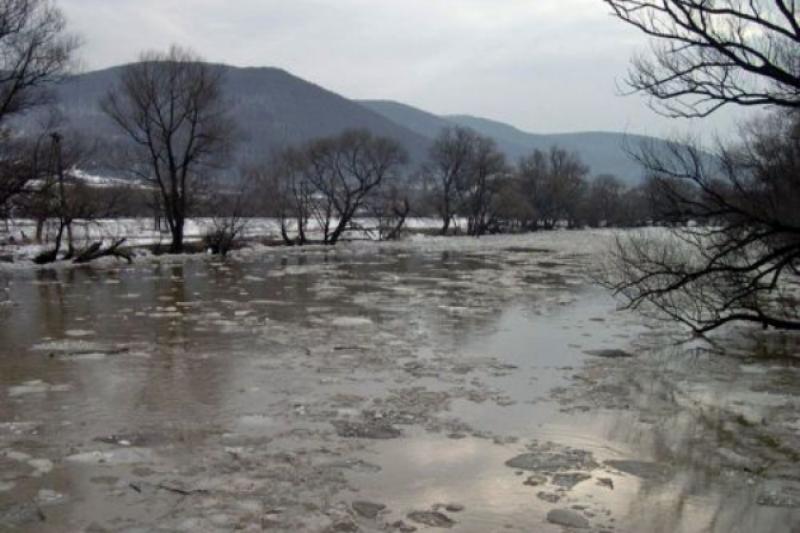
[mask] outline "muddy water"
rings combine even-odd
[[[591,259],[556,250],[525,248],[422,252],[412,244],[388,249],[292,252],[235,258],[225,263],[202,258],[110,268],[21,271],[9,274],[9,302],[0,307],[0,531],[407,531],[447,527],[455,531],[561,531],[563,523],[595,531],[792,531],[800,521],[799,370],[792,357],[752,357],[770,349],[738,342],[733,353],[712,353],[673,343],[672,332],[614,310],[614,303],[585,277]]]

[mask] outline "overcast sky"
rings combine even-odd
[[[602,0],[57,0],[70,20],[71,29],[83,37],[82,61],[88,71],[134,60],[143,49],[164,49],[173,43],[188,47],[210,60],[241,66],[276,66],[350,98],[397,100],[438,114],[463,113],[501,120],[532,132],[558,132],[588,130],[607,130],[664,135],[685,131],[693,126],[684,121],[670,121],[653,114],[642,97],[618,95],[632,53],[645,48],[647,43],[636,31],[611,17]],[[723,114],[701,125],[704,132],[732,130],[732,114]]]

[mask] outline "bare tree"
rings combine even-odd
[[[42,147],[46,142],[46,135],[40,135],[30,138],[14,138],[6,132],[0,132],[0,186],[0,213],[4,216],[10,216],[20,198],[31,193],[47,189],[40,184],[34,187],[37,181],[46,176],[45,167],[41,164],[42,154]],[[29,197],[25,203],[30,203]]]
[[[582,162],[578,155],[554,146],[547,152],[537,150],[519,162],[518,171],[523,193],[530,199],[533,206],[533,219],[526,226],[530,229],[554,229],[559,222],[565,221],[570,225],[574,225],[586,186],[585,177],[590,170]]]
[[[411,212],[411,201],[409,191],[410,184],[406,182],[401,183],[397,182],[385,184],[367,201],[369,213],[377,220],[378,239],[383,240],[395,240],[400,237],[407,219]]]
[[[753,106],[773,105],[791,108],[800,108],[800,63],[797,58],[800,41],[800,9],[795,0],[605,0],[615,16],[653,38],[652,53],[634,59],[628,81],[630,86],[651,96],[654,109],[669,116],[678,117],[705,117],[724,105]]]
[[[434,142],[431,147],[427,161],[423,168],[423,173],[429,181],[433,183],[436,209],[442,221],[441,233],[445,235],[449,230],[453,220],[460,209],[459,200],[459,190],[463,184],[467,182],[475,149],[479,136],[472,129],[457,127],[444,129]]]
[[[662,237],[646,235],[619,240],[615,254],[616,271],[611,274],[611,286],[635,309],[649,304],[702,334],[732,321],[746,321],[784,329],[800,329],[800,311],[797,298],[787,287],[800,273],[800,160],[800,115],[796,112],[763,118],[747,128],[739,145],[720,147],[718,157],[711,159],[696,146],[674,145],[671,158],[650,154],[645,164],[658,171],[655,178],[669,201],[664,204],[678,210],[677,216],[689,216],[694,224],[676,228]]]
[[[586,199],[584,219],[589,226],[594,227],[619,225],[624,220],[624,213],[623,198],[627,192],[623,183],[615,175],[604,174],[595,177],[589,186]]]
[[[335,223],[329,233],[325,232],[324,240],[325,244],[335,244],[349,227],[357,213],[366,207],[366,202],[371,195],[378,191],[382,184],[389,180],[399,179],[399,171],[408,159],[407,152],[395,141],[387,138],[377,137],[365,130],[351,130],[334,137],[317,140],[309,144],[305,149],[307,169],[306,177],[325,204],[331,205],[336,218]]]
[[[256,177],[249,173],[243,173],[243,175],[235,181],[235,185],[231,188],[229,180],[215,184],[212,195],[207,199],[211,213],[211,223],[204,236],[204,243],[211,253],[225,257],[235,248],[239,245],[254,211],[255,205],[254,201],[255,195]]]
[[[504,154],[498,150],[495,141],[489,138],[479,136],[474,139],[470,157],[468,162],[467,171],[458,185],[458,190],[461,203],[468,219],[468,234],[477,237],[487,233],[497,225],[498,207],[498,197],[503,181],[509,173]]]
[[[22,213],[33,212],[37,217],[37,237],[39,237],[39,223],[55,220],[57,227],[52,249],[42,252],[34,260],[38,265],[56,261],[73,259],[77,262],[87,262],[102,256],[113,255],[131,261],[130,255],[118,249],[124,243],[124,239],[118,239],[107,248],[103,248],[103,241],[90,242],[88,229],[100,219],[116,215],[123,191],[118,189],[103,190],[91,187],[75,172],[78,167],[92,156],[93,147],[80,136],[68,131],[54,130],[48,134],[49,143],[42,147],[42,156],[36,156],[42,168],[37,189],[27,196],[21,207],[30,210]],[[86,242],[81,245],[74,229],[78,224],[84,229],[83,236]],[[66,252],[59,256],[66,237]]]
[[[616,271],[611,274],[610,285],[633,307],[653,307],[702,334],[732,321],[746,321],[779,328],[800,329],[797,297],[787,289],[800,273],[800,181],[800,60],[800,27],[796,2],[775,1],[695,0],[606,0],[616,15],[654,38],[654,55],[634,60],[629,82],[632,88],[650,95],[659,111],[677,117],[704,117],[725,105],[768,107],[781,110],[746,127],[738,144],[718,143],[713,155],[692,140],[671,144],[665,151],[644,145],[637,157],[652,175],[648,188],[658,198],[657,207],[670,221],[690,222],[660,237],[651,235],[619,241],[615,251]]]
[[[66,33],[66,20],[62,12],[48,0],[0,0],[0,125],[8,117],[41,104],[47,99],[46,87],[63,77],[69,68],[72,56],[79,43],[77,38]]]
[[[332,216],[332,205],[328,198],[321,198],[315,194],[316,190],[308,177],[309,168],[306,154],[301,150],[290,147],[273,157],[269,170],[263,173],[266,179],[262,178],[262,182],[266,181],[266,193],[271,200],[270,207],[279,219],[281,236],[285,244],[302,246],[308,242],[307,234],[309,222],[313,219],[324,232],[325,238],[329,233],[330,223]]]
[[[128,137],[132,147],[129,169],[137,176],[155,185],[160,194],[165,217],[172,237],[170,253],[179,253],[183,251],[185,221],[191,212],[197,188],[229,154],[234,138],[234,128],[228,116],[223,95],[222,69],[202,61],[198,56],[174,46],[167,53],[151,52],[142,55],[139,62],[125,67],[120,83],[110,91],[102,103],[102,109]]]
[[[7,120],[11,117],[46,102],[49,95],[47,90],[51,84],[61,79],[69,70],[73,54],[78,45],[78,39],[66,33],[66,21],[63,13],[47,0],[0,0],[0,138],[0,211],[8,211],[10,199],[27,191],[29,183],[37,178],[31,166],[32,147],[37,141],[16,138],[5,130]]]

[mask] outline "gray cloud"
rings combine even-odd
[[[244,66],[277,66],[348,97],[398,100],[437,113],[467,113],[504,121],[533,132],[610,130],[663,135],[688,130],[692,124],[666,120],[650,111],[641,97],[620,97],[617,86],[624,78],[630,56],[646,42],[635,31],[610,17],[601,0],[60,0],[74,30],[84,37],[83,61],[89,70],[132,61],[145,49],[162,49],[174,43],[189,47],[209,60]],[[703,129],[729,131],[733,124],[732,113],[723,113],[702,125]]]

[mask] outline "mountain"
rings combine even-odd
[[[628,151],[637,147],[643,142],[659,144],[665,142],[651,137],[610,132],[587,132],[560,134],[537,134],[525,132],[507,124],[487,119],[465,115],[436,116],[407,105],[389,101],[373,100],[359,101],[364,106],[407,128],[429,139],[434,139],[443,128],[455,126],[468,127],[483,135],[492,137],[511,161],[515,161],[537,149],[546,150],[555,145],[578,153],[583,161],[591,168],[592,175],[607,174],[614,174],[630,184],[635,184],[641,182],[643,171],[639,164],[630,158]]]
[[[399,102],[384,100],[358,100],[359,104],[416,133],[430,140],[434,139],[440,131],[448,127],[452,127],[456,124],[447,118],[430,113]]]
[[[393,122],[382,115],[332,92],[276,68],[243,68],[220,66],[224,70],[225,96],[231,107],[230,112],[239,128],[242,139],[239,152],[240,159],[251,162],[265,159],[273,149],[307,141],[319,137],[337,134],[349,128],[367,128],[375,134],[395,139],[408,150],[413,161],[421,161],[427,153],[429,140]],[[58,107],[70,126],[93,137],[111,140],[124,138],[116,127],[100,109],[99,102],[120,77],[123,66],[73,76],[56,89]],[[28,126],[34,118],[28,117]]]
[[[577,152],[585,163],[591,167],[592,174],[613,173],[631,184],[639,182],[642,172],[638,165],[628,157],[625,147],[636,147],[640,141],[653,139],[639,136],[604,132],[591,132],[547,135],[528,133],[504,123],[466,115],[440,116],[397,102],[381,100],[353,101],[276,68],[244,68],[220,66],[224,70],[225,96],[231,107],[230,111],[239,128],[242,141],[239,146],[238,161],[247,163],[264,161],[273,150],[319,137],[337,134],[348,128],[365,128],[377,135],[394,138],[409,151],[412,165],[417,165],[426,158],[431,143],[444,128],[458,125],[469,127],[494,139],[512,162],[536,149],[546,150],[555,145]],[[113,68],[73,76],[57,87],[56,95],[60,112],[72,127],[90,138],[101,139],[110,144],[127,139],[101,110],[98,104],[119,79],[124,67]],[[16,125],[28,129],[42,119],[34,114],[18,120]],[[99,164],[87,170],[102,172],[108,170]]]

